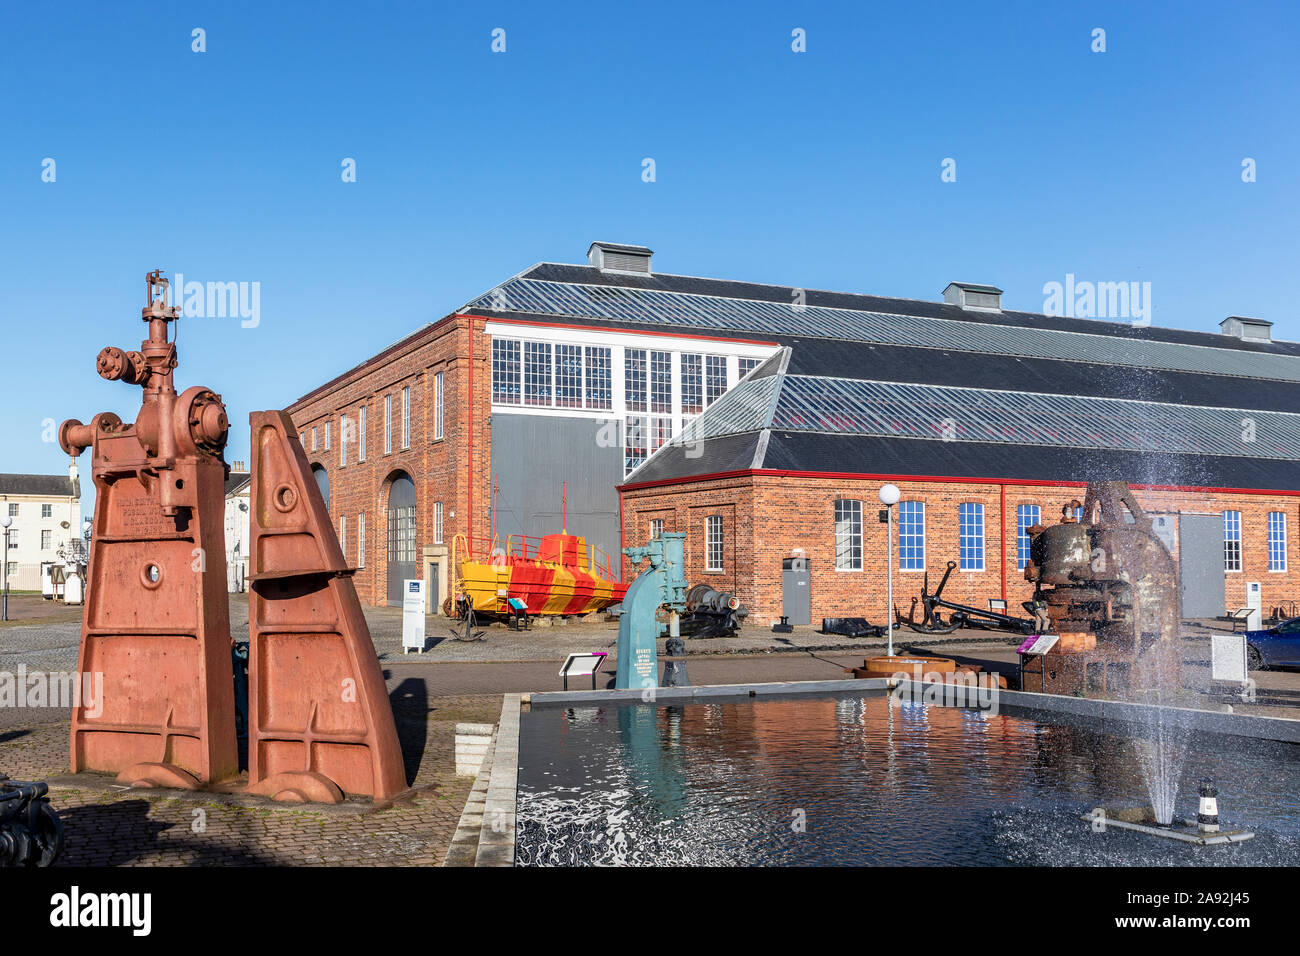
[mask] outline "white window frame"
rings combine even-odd
[[[835,556],[835,570],[841,572],[863,572],[864,543],[863,502],[858,499],[837,498],[833,505]]]
[[[444,372],[437,372],[435,376],[435,406],[434,429],[434,441],[442,440],[444,436]]]
[[[898,568],[901,572],[921,573],[925,571],[927,542],[926,527],[926,507],[923,501],[910,500],[900,502],[897,518],[897,554]],[[919,534],[910,534],[909,537],[919,537],[919,563],[915,566],[904,566],[903,537],[903,505],[915,505],[919,509],[920,525]]]
[[[358,546],[357,559],[357,565],[358,569],[364,569],[366,557],[365,555],[366,543],[365,537],[366,533],[365,518],[365,512],[358,513],[357,530],[357,542]]]
[[[347,463],[346,451],[349,420],[345,413],[340,416],[339,460],[339,467],[346,467]]]
[[[402,391],[402,431],[401,438],[402,442],[401,447],[404,450],[410,448],[411,436],[411,391],[410,386],[405,386]]]
[[[1286,511],[1269,511],[1267,518],[1268,573],[1286,573],[1288,568],[1288,548],[1286,518]],[[1275,554],[1279,557],[1279,562],[1275,565]]]
[[[368,423],[367,406],[363,404],[358,409],[358,462],[364,462],[366,459],[366,432]]]
[[[347,548],[346,539],[346,515],[340,515],[339,520],[339,542],[341,551],[345,553]]]
[[[438,501],[434,503],[433,543],[441,545],[444,541],[444,513],[443,502]]]
[[[652,518],[650,521],[650,538],[651,540],[662,535],[665,525],[665,519],[661,518]]]
[[[705,571],[713,573],[725,571],[725,545],[723,519],[722,515],[710,515],[705,517]]]
[[[1237,510],[1225,510],[1223,514],[1224,526],[1224,567],[1225,573],[1242,573],[1243,569],[1242,536],[1242,513]],[[1230,520],[1229,515],[1235,516]]]
[[[959,515],[959,562],[958,571],[970,573],[977,573],[986,571],[986,510],[984,504],[979,502],[960,502],[958,507]],[[968,547],[976,551],[978,556],[977,562],[967,567],[965,552]],[[968,531],[963,517],[968,513],[967,508],[977,523],[977,530]]]
[[[1030,541],[1027,529],[1041,522],[1041,506],[1034,504],[1018,504],[1016,512],[1016,563],[1018,571],[1023,571],[1030,559]],[[1021,561],[1021,546],[1022,536],[1024,540],[1024,562]],[[1025,520],[1032,512],[1032,520],[1025,524]]]

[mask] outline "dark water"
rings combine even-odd
[[[1255,841],[1228,847],[1192,847],[1116,830],[1097,834],[1079,816],[1095,806],[1140,806],[1148,803],[1132,738],[1069,723],[904,702],[880,695],[732,701],[678,706],[539,707],[523,715],[520,740],[518,865],[1300,865],[1300,747],[1200,735],[1189,740],[1176,811],[1180,817],[1196,815],[1196,781],[1209,776],[1219,787],[1221,819],[1257,832]]]

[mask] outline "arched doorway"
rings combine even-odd
[[[318,464],[312,464],[312,471],[326,508],[329,510],[330,506],[330,490],[328,474],[324,468]]]
[[[416,549],[416,492],[413,480],[404,472],[396,472],[390,479],[387,510],[388,524],[388,606],[401,607],[403,602],[402,586],[405,579],[419,577]]]

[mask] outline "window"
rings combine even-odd
[[[901,501],[898,506],[898,534],[899,566],[900,570],[925,570],[925,506],[923,502],[911,501]]]
[[[512,404],[519,404],[521,389],[521,357],[520,342],[515,340],[503,340],[494,338],[492,342],[492,367],[493,371],[492,398],[493,403]]]
[[[1285,572],[1287,568],[1286,519],[1285,512],[1268,512],[1268,571]]]
[[[390,454],[392,451],[392,394],[384,396],[384,454]]]
[[[324,426],[324,450],[328,451],[331,447],[331,434],[332,422],[327,421]]]
[[[409,386],[402,389],[402,423],[401,446],[404,450],[410,447],[411,431],[411,391]]]
[[[660,518],[650,520],[650,537],[652,540],[662,535],[664,528],[664,519]]]
[[[647,354],[645,349],[625,349],[625,402],[627,411],[647,411]]]
[[[360,570],[365,568],[366,533],[365,514],[359,512],[357,522],[357,566]]]
[[[985,570],[985,554],[984,531],[985,510],[983,504],[967,502],[959,504],[959,570],[964,571],[979,572]]]
[[[41,531],[40,546],[42,551],[47,551],[52,549],[52,531],[47,529]]]
[[[317,451],[318,444],[317,443],[318,432],[316,427],[313,427],[311,431],[311,449],[313,452]]]
[[[669,414],[673,411],[671,398],[672,374],[671,353],[662,351],[650,351],[649,358],[650,412],[658,414]]]
[[[705,406],[710,405],[726,391],[727,383],[726,357],[711,355],[706,357]]]
[[[595,347],[587,346],[585,350],[585,387],[587,408],[609,410],[612,406],[611,351],[609,347]]]
[[[652,455],[671,439],[671,432],[672,420],[668,418],[650,418],[648,422],[648,454]]]
[[[367,416],[367,407],[363,405],[358,408],[358,462],[366,461]]]
[[[625,477],[646,460],[647,455],[646,450],[646,441],[645,418],[637,416],[630,416],[625,419],[624,426],[625,468]]]
[[[1040,508],[1036,505],[1017,505],[1017,570],[1023,570],[1029,561],[1030,551],[1030,538],[1027,529],[1040,523]]]
[[[759,358],[740,357],[738,361],[739,376],[742,378],[760,364],[763,360]]]
[[[444,436],[444,373],[440,372],[435,375],[435,401],[434,440],[441,440]]]
[[[41,506],[41,518],[52,518],[52,504],[44,503]]]
[[[434,543],[442,543],[444,539],[443,526],[443,502],[435,502],[434,507],[434,518],[433,537]]]
[[[525,405],[538,406],[548,406],[552,404],[552,383],[551,378],[552,348],[550,343],[524,342],[524,363],[523,400]]]
[[[9,532],[9,550],[17,550],[19,546],[19,533],[17,528],[10,527]]]
[[[339,541],[341,550],[345,552],[347,548],[346,537],[346,517],[340,514],[339,523]]]
[[[562,408],[581,408],[583,404],[583,382],[582,347],[577,345],[555,345],[555,406]]]
[[[350,422],[346,415],[342,415],[340,422],[340,434],[339,463],[340,467],[346,466],[347,462],[346,450],[349,438],[351,437]]]
[[[706,518],[706,571],[722,571],[724,558],[723,543],[723,525],[722,516],[713,515]]]
[[[1242,572],[1241,515],[1239,511],[1223,511],[1224,525],[1224,572]]]
[[[703,394],[703,356],[698,354],[683,354],[681,358],[682,402],[682,413],[692,415],[702,412],[704,407]]]
[[[19,507],[17,503],[8,503],[8,516],[15,519],[18,515]]]
[[[862,504],[860,500],[838,499],[834,505],[835,535],[835,565],[837,570],[862,570],[863,544]]]

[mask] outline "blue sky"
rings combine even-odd
[[[228,459],[247,458],[249,410],[285,406],[307,390],[539,260],[579,262],[593,238],[651,245],[657,270],[935,300],[950,279],[998,283],[1007,307],[1041,311],[1044,283],[1065,279],[1150,282],[1155,324],[1214,331],[1229,313],[1271,318],[1277,338],[1300,339],[1300,312],[1291,293],[1297,266],[1300,9],[1295,4],[1125,3],[866,4],[862,3],[289,3],[8,3],[0,14],[0,381],[0,471],[62,472],[67,457],[42,437],[42,422],[112,410],[130,419],[139,403],[135,388],[98,380],[92,363],[101,346],[138,347],[144,272],[159,267],[193,280],[261,283],[260,325],[244,329],[238,319],[196,318],[181,322],[178,388],[202,383],[224,394],[234,425]],[[343,158],[356,159],[356,183],[341,182]],[[956,159],[957,181],[941,182],[941,161]],[[1242,159],[1256,160],[1257,182],[1242,183]],[[791,51],[793,29],[806,30],[807,53]],[[206,53],[191,51],[193,28],[206,30]],[[1106,53],[1092,53],[1092,30],[1106,30]],[[491,52],[493,29],[506,30],[506,52]],[[643,158],[655,159],[656,181],[642,182]],[[44,159],[55,159],[55,182],[42,182]]]

